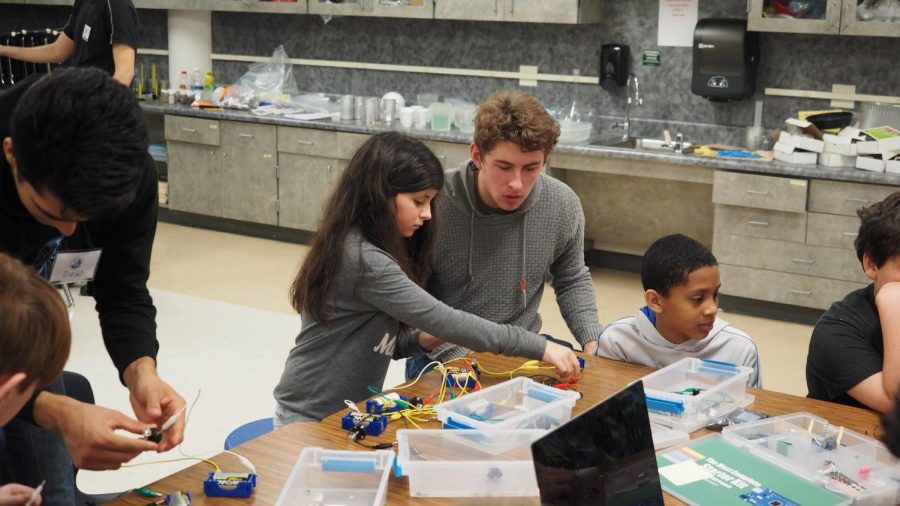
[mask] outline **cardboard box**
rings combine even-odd
[[[896,174],[900,174],[900,159],[893,159],[891,160],[887,160],[883,163],[885,163],[885,172],[890,173]]]
[[[824,141],[818,140],[808,136],[799,134],[792,134],[782,131],[777,142],[795,147],[796,148],[817,153],[823,153],[825,145]]]
[[[806,165],[815,165],[817,162],[817,154],[812,152],[800,151],[787,152],[777,149],[776,148],[773,152],[775,159],[793,164]],[[782,143],[776,143],[776,147]]]
[[[885,172],[885,162],[879,157],[857,156],[856,163],[856,168],[874,172]]]
[[[824,152],[838,155],[849,156],[857,156],[857,151],[856,145],[853,141],[853,138],[830,134],[824,134],[823,139],[825,143]]]
[[[855,144],[857,151],[857,155],[881,155],[881,151],[879,147],[879,141],[875,140],[859,142]]]
[[[849,138],[853,140],[858,140],[862,141],[868,139],[868,136],[859,129],[854,127],[847,126],[838,133],[838,137],[844,137]]]
[[[883,159],[887,160],[900,154],[900,130],[888,126],[866,129],[864,133],[868,136],[868,140],[858,144],[857,149],[859,154],[878,154],[882,155]]]
[[[831,167],[855,167],[856,160],[856,156],[846,156],[838,154],[828,153],[822,153],[818,155],[818,164]]]

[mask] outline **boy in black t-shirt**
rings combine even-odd
[[[855,246],[864,271],[874,283],[867,287],[850,293],[842,301],[836,302],[819,319],[812,334],[806,368],[809,397],[853,406],[866,407],[884,413],[892,410],[900,385],[900,285],[900,192],[895,192],[883,201],[858,211],[861,223]]]

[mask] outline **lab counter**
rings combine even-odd
[[[754,160],[726,159],[589,144],[585,142],[570,144],[560,142],[554,153],[570,155],[579,155],[601,159],[612,158],[624,160],[645,161],[677,165],[800,178],[810,178],[900,186],[900,174],[878,173],[852,168],[840,168],[817,165],[794,165],[778,161],[767,162]],[[228,109],[213,111],[152,101],[141,103],[145,113],[166,114],[190,117],[255,123],[279,126],[293,126],[328,131],[364,134],[368,135],[390,130],[400,131],[422,140],[462,144],[467,145],[471,140],[471,135],[455,130],[448,132],[414,129],[403,129],[398,125],[392,128],[376,125],[368,125],[355,121],[314,121],[291,119],[274,116],[260,116],[247,111]]]
[[[856,260],[853,242],[859,227],[856,211],[900,189],[900,175],[820,166],[797,166],[779,162],[716,158],[586,144],[560,143],[548,163],[548,173],[567,183],[580,198],[585,215],[586,256],[594,264],[633,269],[648,246],[664,234],[683,233],[710,247],[719,261],[723,280],[722,293],[738,303],[761,301],[772,308],[754,312],[791,319],[802,307],[807,315],[795,319],[809,321],[836,300],[869,282]],[[162,214],[181,223],[278,238],[287,238],[286,232],[301,231],[307,238],[318,226],[328,195],[357,148],[371,135],[389,129],[352,122],[310,121],[261,116],[243,111],[211,111],[151,102],[142,105],[166,143],[169,208]],[[470,133],[401,130],[425,142],[448,170],[469,158]]]

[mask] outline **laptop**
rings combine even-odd
[[[594,406],[532,443],[531,448],[542,505],[641,506],[663,506],[663,498],[642,381],[637,381]]]

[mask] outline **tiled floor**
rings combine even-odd
[[[270,415],[274,402],[270,395],[299,327],[299,318],[288,303],[288,287],[306,250],[304,246],[164,224],[160,224],[153,253],[150,286],[158,305],[158,332],[161,344],[160,371],[190,402],[201,388],[201,396],[188,427],[184,451],[190,453],[217,450],[229,432],[242,423]],[[770,389],[805,396],[804,367],[811,327],[723,312],[719,314],[752,336],[760,348],[764,387]],[[90,300],[79,300],[75,323],[76,341],[69,367],[91,377],[100,404],[130,413],[126,391],[114,380],[115,373],[105,356]],[[639,275],[604,269],[591,269],[602,323],[633,313],[643,302]],[[78,486],[87,491],[104,492],[140,485],[191,464],[183,461],[165,464],[145,465],[115,472],[81,473]],[[541,306],[545,333],[571,339],[549,287]],[[143,455],[137,460],[143,462],[181,457],[175,451],[163,456]],[[387,382],[401,381],[398,368],[394,368]]]

